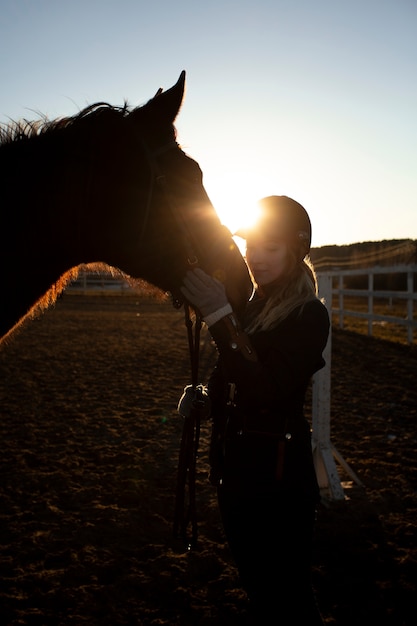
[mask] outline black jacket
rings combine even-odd
[[[225,485],[229,485],[236,489],[298,489],[310,494],[318,490],[312,461],[310,429],[303,410],[307,388],[313,374],[325,365],[322,354],[327,342],[329,330],[329,318],[325,306],[318,300],[314,300],[294,310],[286,319],[271,330],[257,331],[249,337],[258,358],[256,362],[246,359],[240,351],[231,349],[228,330],[222,321],[209,328],[219,350],[219,359],[208,385],[212,406],[213,429],[212,448],[210,458],[214,474],[222,478]],[[254,301],[247,306],[247,315],[251,315],[264,302]]]

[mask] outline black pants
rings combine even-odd
[[[226,536],[240,575],[242,586],[247,592],[256,621],[260,624],[264,622],[269,624],[314,626],[323,624],[315,602],[311,584],[311,556],[312,540],[316,510],[316,504],[310,501],[304,501],[295,494],[276,493],[238,494],[220,485],[218,492],[219,504]]]

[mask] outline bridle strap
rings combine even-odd
[[[180,448],[177,477],[176,497],[173,529],[174,537],[181,537],[189,549],[196,547],[198,532],[197,522],[195,490],[196,476],[196,464],[198,452],[200,433],[201,416],[195,397],[189,415],[184,418],[184,422]],[[185,302],[184,307],[190,355],[192,382],[192,387],[195,394],[198,381],[200,334],[202,323],[201,316],[196,312],[193,337],[193,323],[191,319],[189,305]],[[187,528],[191,522],[191,541],[187,537]],[[186,498],[187,484],[188,486],[188,506],[186,506]]]
[[[168,151],[179,147],[176,141],[170,142],[153,151],[151,151],[145,141],[142,139],[141,141],[151,173],[151,177],[147,197],[145,212],[139,235],[139,248],[144,239],[149,220],[150,213],[151,209],[155,183],[164,178],[164,176],[157,162],[157,157]],[[172,209],[171,204],[170,207]]]
[[[179,144],[174,140],[152,151],[148,147],[145,141],[141,139],[144,150],[151,172],[151,178],[148,193],[146,208],[144,217],[140,231],[139,242],[139,248],[144,239],[150,215],[155,184],[159,185],[163,190],[172,215],[174,218],[183,240],[183,244],[187,253],[187,261],[190,266],[196,266],[198,263],[198,258],[191,243],[190,231],[179,207],[176,207],[171,193],[166,183],[165,175],[158,165],[157,157],[164,153],[174,149],[181,150]]]

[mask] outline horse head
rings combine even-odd
[[[205,190],[199,165],[183,151],[177,143],[174,124],[183,100],[185,83],[185,72],[182,72],[177,83],[165,93],[161,90],[144,106],[133,111],[129,117],[133,135],[137,137],[143,148],[148,168],[148,182],[146,210],[142,217],[139,239],[137,263],[140,268],[142,277],[172,294],[174,302],[177,306],[181,305],[183,297],[179,289],[184,275],[188,269],[198,266],[224,283],[231,304],[238,311],[244,306],[251,294],[253,288],[246,265],[229,231],[221,222]]]

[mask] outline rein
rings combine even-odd
[[[197,524],[195,488],[196,476],[196,464],[197,460],[200,434],[201,415],[198,405],[197,392],[199,357],[200,335],[202,323],[201,317],[197,312],[194,327],[194,337],[193,333],[193,323],[191,319],[189,306],[186,302],[184,306],[191,365],[192,391],[194,395],[189,415],[184,418],[184,422],[179,454],[173,533],[175,538],[182,538],[188,549],[195,548],[197,544],[198,531]],[[187,539],[187,528],[191,522],[191,540]]]
[[[200,334],[203,320],[196,310],[194,326],[191,317],[189,304],[184,302],[185,323],[187,331],[191,370],[191,385],[194,395],[189,416],[185,417],[180,447],[177,475],[176,497],[173,530],[174,537],[183,539],[188,549],[194,548],[197,543],[198,530],[197,525],[195,489],[196,477],[196,465],[199,444],[201,416],[197,394],[199,360]],[[151,179],[147,199],[146,209],[140,232],[140,244],[144,239],[150,215],[155,184],[163,188],[171,211],[176,220],[182,236],[187,253],[189,267],[198,265],[198,259],[191,245],[188,230],[184,219],[181,219],[181,211],[176,211],[171,195],[166,187],[165,176],[157,162],[157,156],[180,146],[173,141],[152,152],[143,140],[142,141],[151,172]],[[173,297],[173,303],[178,309],[181,305],[181,301]],[[191,539],[187,539],[187,528],[191,522]]]

